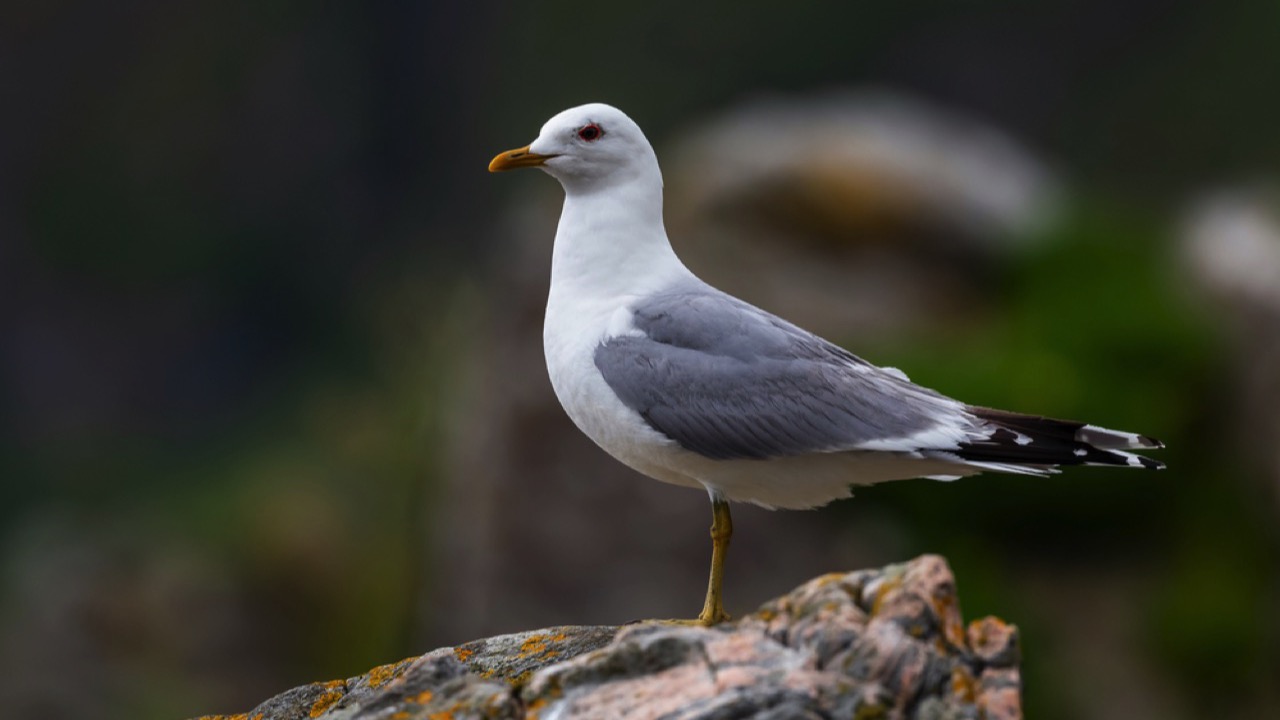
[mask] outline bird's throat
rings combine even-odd
[[[672,250],[663,225],[661,188],[632,183],[625,186],[615,186],[608,191],[587,194],[567,193],[556,235],[552,263],[552,287],[569,287],[598,296],[628,294],[652,288],[688,272]]]

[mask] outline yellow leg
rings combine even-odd
[[[722,600],[722,584],[725,555],[733,532],[732,523],[728,502],[722,499],[713,497],[713,521],[710,532],[713,544],[713,549],[708,587],[703,609],[696,620],[699,624],[707,626],[714,625],[729,619],[729,615],[724,610]]]

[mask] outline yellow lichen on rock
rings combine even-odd
[[[402,674],[407,665],[406,660],[410,661],[416,658],[409,658],[396,662],[378,666],[370,670],[366,675],[368,685],[372,688],[378,688]]]
[[[953,668],[951,676],[951,688],[953,696],[961,700],[966,703],[973,703],[975,700],[975,681],[973,676],[965,666],[958,665]]]
[[[884,601],[892,592],[902,587],[903,580],[900,574],[898,576],[885,579],[876,588],[874,599],[871,606],[870,613],[873,616],[880,614]]]
[[[520,657],[526,657],[533,654],[539,654],[546,650],[548,643],[547,635],[538,634],[530,637],[522,643],[520,650]]]
[[[430,702],[434,696],[433,690],[425,690],[415,695],[405,699],[408,701],[420,705],[424,705]]]
[[[335,680],[320,684],[324,688],[324,692],[313,703],[309,711],[309,718],[318,718],[341,699],[346,694],[346,685],[345,681],[339,680]]]
[[[540,720],[540,710],[548,705],[548,699],[540,697],[534,699],[526,705],[525,709],[526,715],[526,720]]]

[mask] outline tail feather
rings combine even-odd
[[[1163,447],[1163,443],[1150,437],[1128,432],[1112,430],[1088,424],[970,406],[967,411],[990,426],[991,431],[986,437],[963,444],[955,454],[975,464],[994,465],[999,464],[1019,466],[1074,465],[1104,465],[1164,469],[1163,463],[1126,451],[1130,449],[1154,449]]]

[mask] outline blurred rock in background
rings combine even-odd
[[[804,96],[767,95],[674,132],[667,172],[676,182],[668,210],[678,217],[685,211],[708,213],[723,209],[722,221],[736,220],[749,227],[762,219],[775,219],[776,229],[838,235],[848,242],[883,242],[913,231],[929,239],[936,232],[939,249],[959,243],[985,244],[1025,240],[1043,231],[1059,209],[1059,184],[1044,163],[1004,131],[954,109],[886,89],[845,89]]]
[[[14,718],[118,718],[114,708],[151,696],[161,705],[181,697],[216,698],[271,690],[268,668],[281,660],[268,652],[260,637],[280,629],[263,613],[264,605],[232,581],[226,568],[213,563],[197,549],[181,542],[156,542],[135,529],[103,527],[80,516],[49,516],[32,519],[12,533],[4,569],[4,584],[20,589],[8,597],[0,630],[0,660],[5,670],[0,685],[0,702]]]
[[[962,324],[991,297],[986,285],[1023,246],[1044,241],[1062,204],[1060,184],[1046,163],[1004,130],[937,104],[882,90],[846,90],[803,96],[775,96],[754,100],[671,133],[673,141],[663,156],[669,233],[688,263],[726,289],[808,327],[819,325],[823,332],[875,343],[878,338],[934,330],[952,321]]]
[[[1280,405],[1275,400],[1280,397],[1280,186],[1262,183],[1216,191],[1197,200],[1184,217],[1181,230],[1183,258],[1197,285],[1213,302],[1208,312],[1229,343],[1231,353],[1228,377],[1231,396],[1220,419],[1241,464],[1252,474],[1268,480],[1276,510],[1280,513]]]

